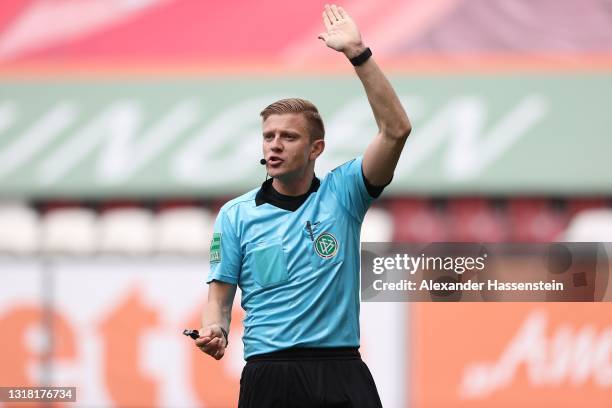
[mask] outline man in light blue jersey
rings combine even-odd
[[[316,106],[302,99],[285,99],[272,103],[261,112],[263,123],[263,151],[267,173],[271,176],[262,186],[226,203],[221,209],[216,220],[211,247],[211,270],[208,278],[209,296],[196,346],[216,359],[222,358],[227,348],[232,304],[238,284],[242,292],[241,304],[246,313],[243,339],[246,364],[242,374],[239,407],[343,406],[352,407],[375,407],[381,405],[374,381],[359,354],[359,245],[360,230],[366,211],[390,181],[412,126],[392,87],[371,56],[370,49],[364,46],[357,25],[341,7],[325,5],[323,16],[326,31],[319,36],[327,46],[347,55],[364,87],[379,129],[363,155],[339,166],[320,181],[314,174],[315,161],[324,151],[324,126]]]

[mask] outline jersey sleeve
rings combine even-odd
[[[360,156],[332,170],[329,176],[331,184],[332,190],[343,207],[356,219],[361,222],[374,199],[369,193],[365,184],[362,167],[363,156]]]
[[[237,284],[240,276],[241,266],[241,259],[240,242],[235,230],[227,215],[226,211],[222,208],[219,213],[215,222],[213,235],[210,248],[210,271],[206,282],[209,283],[215,280],[232,284]]]

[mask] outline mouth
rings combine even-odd
[[[283,160],[276,156],[272,156],[267,159],[267,163],[272,167],[276,167],[280,166],[283,162]]]

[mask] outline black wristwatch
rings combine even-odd
[[[350,63],[351,62],[353,66],[359,66],[366,62],[372,55],[371,49],[368,46],[362,53],[357,56],[350,59]]]

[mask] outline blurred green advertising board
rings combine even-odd
[[[162,196],[187,195],[209,197],[239,194],[258,186],[266,175],[261,164],[261,120],[258,113],[270,102],[283,97],[304,97],[318,105],[326,125],[326,149],[315,168],[319,176],[363,152],[377,130],[361,84],[352,76],[229,77],[68,80],[0,80],[0,197],[39,197]],[[392,76],[392,81],[414,125],[387,195],[416,194],[612,194],[612,73],[516,74],[494,75],[430,75]]]

